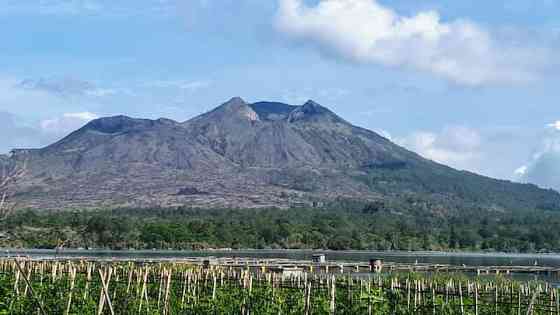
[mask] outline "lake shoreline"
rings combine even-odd
[[[72,258],[81,257],[87,258],[152,259],[175,259],[180,260],[184,258],[203,257],[216,257],[221,258],[225,257],[303,260],[311,260],[314,254],[325,254],[327,261],[354,262],[366,262],[372,259],[380,259],[390,262],[414,264],[419,263],[453,265],[490,266],[537,266],[560,267],[560,254],[505,253],[495,252],[491,253],[485,252],[444,252],[420,251],[416,252],[400,251],[369,251],[347,250],[343,251],[327,250],[258,250],[254,249],[232,250],[138,250],[73,249],[67,248],[58,250],[50,249],[14,249],[2,248],[0,252],[0,257],[15,257],[19,256],[38,257],[68,257]]]
[[[170,249],[114,249],[92,248],[88,249],[82,248],[64,248],[58,251],[61,253],[65,252],[76,253],[74,252],[94,253],[193,253],[197,252],[204,253],[255,253],[259,252],[268,253],[281,253],[298,252],[302,253],[306,252],[321,253],[367,253],[389,255],[406,255],[429,256],[518,256],[541,257],[551,257],[556,256],[560,257],[560,253],[554,252],[532,253],[534,252],[508,252],[486,251],[403,251],[399,250],[391,251],[367,250],[342,250],[320,249],[254,249],[250,248],[242,249],[210,249],[192,250]],[[4,248],[0,247],[0,253],[5,252],[57,252],[57,249],[29,248]]]

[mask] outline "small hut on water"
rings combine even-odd
[[[325,254],[316,254],[312,255],[312,262],[314,263],[318,263],[323,264],[321,263],[326,263],[326,258]]]

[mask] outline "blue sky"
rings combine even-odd
[[[242,96],[246,101],[273,100],[296,104],[312,99],[330,108],[352,123],[374,130],[427,157],[449,165],[495,177],[535,183],[560,189],[560,97],[560,63],[556,57],[560,51],[560,0],[497,0],[493,1],[403,0],[146,0],[139,1],[73,0],[6,0],[0,6],[0,153],[15,147],[37,147],[50,143],[95,117],[118,114],[151,118],[166,117],[182,121],[208,110],[234,96]]]

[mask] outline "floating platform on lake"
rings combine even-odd
[[[68,256],[62,255],[58,257],[50,256],[17,256],[0,258],[0,260],[6,260],[18,258],[41,261],[85,261],[108,262],[132,262],[140,264],[145,263],[169,263],[199,265],[209,268],[216,266],[244,269],[253,269],[261,272],[276,270],[300,270],[308,272],[325,273],[362,273],[385,272],[410,272],[433,273],[466,273],[478,275],[487,275],[532,274],[539,275],[560,276],[560,267],[540,266],[476,266],[422,263],[401,263],[382,261],[373,259],[369,262],[351,262],[335,261],[315,262],[311,260],[303,260],[260,258],[210,257],[152,258],[104,257],[90,257]]]

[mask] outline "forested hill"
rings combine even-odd
[[[327,108],[312,101],[298,106],[272,102],[247,103],[240,98],[234,98],[211,111],[184,122],[162,119],[153,120],[116,116],[94,120],[52,145],[39,149],[13,151],[12,156],[0,158],[0,182],[7,183],[0,190],[7,193],[8,201],[24,208],[59,210],[63,209],[183,207],[218,208],[246,208],[319,206],[341,198],[369,203],[393,213],[407,212],[411,209],[420,209],[425,213],[451,215],[466,211],[560,210],[560,193],[534,186],[493,179],[453,169],[426,159],[395,144],[374,132],[352,125]]]
[[[544,211],[506,213],[477,210],[448,217],[426,214],[421,211],[404,215],[377,209],[371,205],[356,207],[348,204],[344,208],[322,209],[212,209],[131,209],[70,212],[20,211],[0,223],[0,247],[54,248],[61,242],[71,248],[153,249],[264,248],[320,249],[401,250],[444,250],[524,252],[560,252],[560,213]]]

